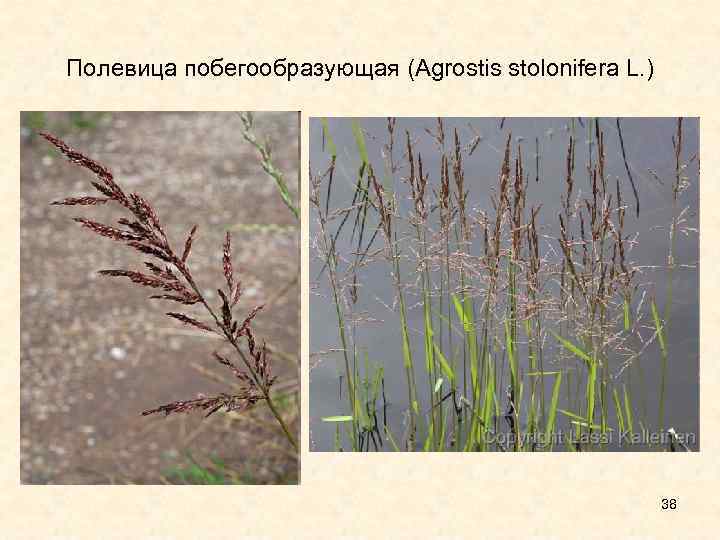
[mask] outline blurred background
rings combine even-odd
[[[211,357],[223,342],[171,320],[163,314],[182,305],[147,298],[152,291],[122,280],[101,277],[97,270],[119,268],[140,269],[143,259],[129,248],[80,228],[71,218],[81,216],[109,224],[123,215],[116,204],[105,207],[50,206],[50,201],[92,193],[92,173],[70,163],[35,133],[40,129],[50,131],[76,149],[108,167],[125,192],[139,192],[155,206],[173,245],[179,250],[191,226],[199,225],[189,262],[192,272],[207,298],[218,303],[217,288],[222,285],[222,245],[226,229],[233,232],[235,278],[241,280],[246,290],[236,309],[237,317],[262,303],[267,307],[255,318],[255,335],[270,346],[282,414],[296,434],[299,429],[299,223],[280,197],[275,181],[263,171],[258,150],[245,139],[246,127],[239,113],[53,112],[23,112],[21,118],[21,482],[30,484],[297,483],[299,462],[264,404],[244,413],[218,413],[204,420],[200,414],[142,417],[141,411],[169,402],[230,390],[233,379]],[[293,202],[298,200],[298,113],[255,113],[252,134],[261,142],[270,140],[273,164],[284,173]]]

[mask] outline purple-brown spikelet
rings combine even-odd
[[[143,240],[142,236],[135,233],[126,231],[84,218],[72,218],[84,227],[102,236],[116,240],[125,241],[134,241]]]
[[[174,291],[183,293],[188,291],[184,285],[177,281],[165,279],[129,270],[100,270],[99,274],[112,277],[127,277],[133,282],[137,284],[154,288],[160,288],[170,292]]]
[[[231,370],[235,377],[242,381],[244,383],[250,385],[254,385],[254,383],[246,373],[240,369],[233,363],[229,360],[223,356],[216,352],[214,352],[213,355],[216,360],[222,365],[226,366]]]
[[[88,196],[86,197],[72,197],[64,199],[60,201],[55,201],[50,204],[55,205],[64,205],[68,206],[79,205],[89,206],[101,204],[105,204],[111,200],[110,198],[104,198],[92,197]]]
[[[172,312],[165,313],[170,317],[175,319],[183,323],[208,332],[215,333],[215,331],[208,325],[197,320],[182,313]]]
[[[250,325],[252,320],[259,312],[265,306],[261,305],[251,310],[242,323],[237,331],[236,336],[239,338],[251,334]]]
[[[193,240],[198,227],[195,224],[189,233],[187,238],[185,244],[181,260],[184,264],[186,262],[190,254]]]
[[[156,408],[143,411],[141,415],[145,416],[158,413],[163,413],[167,416],[174,413],[182,413],[191,412],[197,410],[208,411],[205,415],[206,418],[223,408],[227,411],[240,411],[248,409],[257,403],[261,396],[249,392],[245,392],[240,394],[230,394],[224,393],[211,397],[203,397],[190,400],[176,401]]]
[[[128,228],[139,235],[144,239],[150,238],[151,234],[147,227],[141,223],[137,221],[131,221],[126,218],[118,218],[118,224],[122,225]]]
[[[223,247],[223,267],[224,275],[226,279],[228,287],[228,291],[232,294],[233,288],[233,271],[231,255],[232,255],[231,240],[231,235],[229,231],[226,234],[226,238]]]
[[[144,244],[139,241],[129,241],[127,245],[145,254],[150,255],[159,259],[165,262],[171,263],[175,263],[176,261],[172,253],[170,253],[166,250],[155,247],[151,245]]]
[[[145,262],[145,266],[155,275],[163,279],[173,281],[178,281],[177,276],[173,272],[171,268],[167,266],[163,269],[151,262]]]
[[[174,301],[186,305],[193,305],[199,303],[201,300],[200,296],[194,293],[187,292],[182,294],[174,295],[169,294],[153,295],[148,298],[153,299],[161,299]]]
[[[222,289],[218,289],[217,291],[222,300],[222,304],[221,309],[223,324],[228,331],[232,332],[233,317],[228,299]]]
[[[379,213],[382,227],[388,241],[390,241],[392,230],[392,217],[389,203],[386,203],[384,195],[384,191],[377,179],[374,173],[373,167],[369,165],[368,174],[371,182],[375,191],[377,198],[378,211]]]
[[[65,142],[46,132],[40,132],[39,134],[52,144],[73,163],[78,165],[91,171],[101,180],[102,184],[92,183],[97,190],[126,207],[129,207],[129,202],[123,191],[115,182],[112,174],[107,168],[68,146]]]

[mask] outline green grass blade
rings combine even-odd
[[[562,379],[562,372],[558,372],[554,384],[552,392],[551,402],[548,414],[548,419],[545,432],[545,441],[550,443],[550,448],[552,451],[553,432],[554,432],[557,408]]]
[[[597,424],[589,423],[585,421],[581,421],[573,420],[570,423],[581,427],[589,428],[593,430],[600,430],[601,426]],[[610,432],[614,430],[608,428]]]
[[[440,365],[441,369],[452,385],[455,381],[455,375],[454,371],[450,365],[440,349],[436,343],[433,344],[437,359]]]
[[[617,391],[617,388],[613,388],[613,398],[615,406],[616,414],[620,431],[625,431],[625,424],[622,409]]]
[[[426,369],[428,374],[434,373],[434,345],[433,340],[434,334],[430,312],[428,304],[428,299],[426,296],[424,304],[424,323],[425,333],[424,331],[425,345]]]
[[[586,418],[583,417],[577,414],[567,410],[558,408],[557,410],[561,413],[569,417],[569,418],[577,420],[582,422],[586,422]]]
[[[409,335],[407,331],[407,327],[403,324],[401,334],[402,332],[402,341],[403,361],[405,369],[408,370],[412,369],[412,364],[410,347],[409,342]]]
[[[512,338],[509,321],[505,319],[504,327],[505,325],[505,335],[506,347],[511,373],[511,383],[514,390],[514,394],[519,404],[518,393],[518,381],[517,364],[515,354],[515,350]]]
[[[402,452],[401,451],[393,437],[392,434],[390,430],[386,428],[385,431],[386,435],[386,439],[390,442],[393,447],[394,451],[398,452]]]
[[[630,327],[630,305],[628,299],[625,299],[623,308],[624,312],[624,329],[625,331],[629,331]]]
[[[568,340],[551,331],[553,335],[563,346],[565,348],[572,353],[583,360],[589,365],[595,363],[590,355]]]
[[[627,387],[623,386],[625,412],[628,428],[631,434],[634,432],[633,419],[632,408],[629,396],[627,392]]]
[[[441,429],[440,434],[438,440],[438,451],[445,451],[446,437],[446,430],[448,423],[448,416],[447,411],[443,416],[441,424]]]
[[[651,309],[654,322],[660,346],[663,354],[667,354],[665,339],[664,335],[663,326],[658,313],[656,305],[654,300],[651,300]]]
[[[487,362],[488,372],[487,382],[485,388],[485,393],[482,414],[482,430],[488,430],[492,422],[494,410],[494,405],[496,400],[495,389],[495,377],[492,363]],[[479,440],[478,443],[484,450],[485,446],[485,440]]]
[[[434,438],[434,423],[430,421],[428,428],[427,435],[423,445],[423,452],[427,452],[431,451]]]
[[[587,398],[587,410],[586,417],[589,423],[592,424],[595,410],[595,391],[597,372],[597,362],[591,362],[587,382],[586,394]]]
[[[333,158],[337,158],[337,149],[331,136],[329,131],[329,127],[328,123],[327,118],[323,118],[321,121],[324,137],[330,154]]]
[[[339,415],[337,416],[333,416],[323,417],[321,420],[324,422],[350,422],[354,419],[352,415]]]
[[[361,159],[363,164],[365,165],[369,164],[369,159],[366,145],[364,135],[358,121],[353,119],[351,123],[352,130]]]
[[[477,348],[475,338],[475,327],[473,313],[472,304],[465,299],[461,301],[457,296],[453,294],[452,299],[458,317],[462,323],[468,348],[470,355],[470,360],[471,378],[474,396],[477,397],[476,394],[479,390],[478,383]]]

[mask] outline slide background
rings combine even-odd
[[[720,28],[710,2],[659,2],[642,7],[616,3],[504,2],[493,7],[479,3],[366,2],[362,3],[277,2],[271,3],[183,2],[181,6],[124,1],[103,3],[29,2],[6,4],[0,14],[2,84],[0,88],[0,299],[0,530],[2,538],[319,538],[636,537],[714,537],[720,513],[717,491],[719,480],[720,371],[715,336],[720,328],[720,291],[712,260],[720,235],[720,217],[713,211],[720,203],[716,172],[720,165],[720,141],[717,56]],[[433,115],[478,116],[701,116],[701,180],[701,453],[670,454],[348,454],[308,453],[308,362],[303,362],[302,486],[251,487],[83,486],[19,486],[19,110],[302,110],[302,216],[307,224],[307,119],[311,116]],[[653,59],[655,74],[651,82],[635,79],[467,79],[411,82],[404,71],[410,57],[467,62],[487,58],[502,61],[540,58]],[[287,57],[289,61],[400,63],[400,77],[387,79],[335,78],[330,82],[263,78],[184,78],[184,65],[220,58],[241,63]],[[67,57],[96,62],[176,62],[180,76],[173,78],[66,77]],[[308,241],[306,224],[302,236],[303,283],[307,282]],[[660,497],[679,498],[677,511],[660,511]],[[303,328],[303,359],[308,357],[308,332]],[[301,319],[308,321],[306,286]]]

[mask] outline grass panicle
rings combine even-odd
[[[109,277],[123,277],[140,286],[165,291],[150,297],[188,306],[200,304],[211,320],[204,322],[184,312],[170,311],[167,316],[198,330],[219,335],[232,347],[244,366],[244,371],[216,353],[215,357],[234,373],[240,384],[236,392],[174,402],[144,411],[143,416],[162,412],[166,415],[201,410],[209,416],[220,410],[233,411],[249,409],[261,401],[266,402],[288,442],[297,451],[297,442],[279,411],[271,394],[275,379],[271,374],[271,360],[265,345],[258,345],[250,322],[260,307],[254,309],[245,317],[237,319],[233,310],[242,293],[239,281],[235,280],[232,263],[231,234],[227,233],[222,249],[222,267],[227,287],[227,294],[220,289],[221,306],[212,306],[193,276],[189,259],[197,227],[192,226],[180,254],[172,247],[159,216],[152,204],[137,193],[128,194],[118,185],[109,169],[71,147],[55,136],[42,132],[42,136],[73,163],[92,172],[99,180],[90,182],[103,198],[83,197],[66,198],[52,204],[68,206],[89,206],[114,203],[126,214],[118,220],[118,226],[104,224],[82,217],[73,218],[83,227],[96,234],[110,239],[137,251],[145,256],[144,266],[150,273],[124,269],[101,270],[99,274]]]

